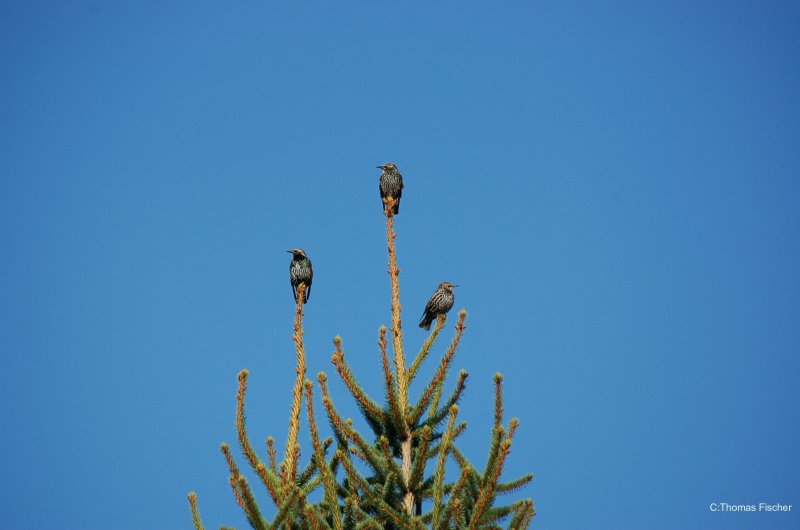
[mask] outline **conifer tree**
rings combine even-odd
[[[523,529],[528,527],[536,511],[531,499],[503,502],[504,495],[515,492],[533,480],[531,473],[506,482],[500,480],[519,421],[515,418],[503,423],[502,376],[495,373],[494,418],[486,462],[478,468],[458,449],[458,439],[468,425],[459,419],[459,401],[467,381],[468,373],[462,369],[453,388],[445,392],[445,382],[466,326],[466,310],[459,311],[453,336],[419,396],[409,396],[409,389],[445,325],[447,316],[441,314],[414,359],[408,364],[403,346],[399,281],[394,230],[394,197],[384,198],[392,315],[391,329],[381,326],[378,336],[385,396],[378,400],[368,396],[347,363],[340,336],[333,339],[332,364],[363,415],[370,434],[361,434],[351,419],[343,419],[334,403],[324,371],[318,375],[319,393],[333,436],[321,439],[316,412],[318,398],[313,383],[305,378],[306,370],[303,337],[303,304],[307,285],[298,285],[293,337],[297,360],[288,431],[283,455],[279,463],[275,439],[267,438],[267,461],[262,461],[248,438],[245,417],[245,397],[249,372],[243,369],[238,376],[236,425],[239,448],[277,510],[271,521],[264,516],[250,482],[243,476],[226,442],[220,448],[229,469],[233,497],[253,529],[322,530]],[[298,440],[303,400],[308,422],[311,454],[306,465],[299,467],[300,446]],[[195,530],[204,530],[197,506],[197,495],[193,491],[188,497]],[[315,490],[321,490],[321,499],[314,503],[309,497]],[[446,478],[448,467],[457,470],[450,481]]]

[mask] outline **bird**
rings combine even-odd
[[[306,304],[310,297],[311,288],[313,277],[313,273],[312,264],[305,251],[299,248],[285,251],[294,255],[289,267],[290,281],[295,302],[298,302],[297,288],[302,282],[307,286],[303,303]]]
[[[402,191],[404,187],[402,177],[395,164],[391,162],[387,162],[386,164],[376,167],[383,170],[380,176],[379,183],[379,187],[382,209],[386,210],[383,201],[387,196],[391,196],[395,201],[393,209],[393,214],[399,214],[400,199],[402,195]]]
[[[426,305],[420,322],[419,327],[429,331],[432,322],[436,319],[438,315],[444,315],[451,309],[454,303],[454,297],[453,288],[459,286],[448,282],[442,282],[437,288],[430,298]]]

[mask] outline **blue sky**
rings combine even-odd
[[[468,327],[455,366],[471,372],[461,414],[469,423],[463,450],[477,463],[484,462],[491,421],[492,374],[505,373],[506,411],[521,420],[506,476],[535,472],[536,481],[523,492],[538,505],[534,528],[797,528],[800,524],[800,415],[797,409],[800,341],[800,182],[800,9],[790,1],[633,2],[354,2],[349,4],[242,2],[0,2],[0,421],[3,425],[0,512],[4,529],[190,528],[185,494],[196,489],[206,525],[248,527],[231,496],[218,443],[234,441],[236,373],[250,369],[249,428],[259,447],[268,434],[284,440],[294,366],[287,248],[303,247],[315,263],[314,292],[305,314],[309,375],[333,371],[331,338],[339,333],[356,374],[379,396],[377,328],[389,322],[389,289],[375,166],[391,159],[401,168],[407,185],[397,226],[407,347],[413,350],[425,337],[415,322],[433,288],[444,279],[458,283],[456,306],[469,309]],[[711,513],[711,502],[795,504],[789,514]],[[336,381],[333,396],[348,414],[345,388]]]

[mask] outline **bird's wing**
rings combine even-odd
[[[424,320],[426,315],[431,311],[432,307],[433,297],[427,302],[421,317],[421,321]]]

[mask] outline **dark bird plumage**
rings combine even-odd
[[[386,197],[390,196],[395,199],[393,214],[399,214],[400,199],[402,195],[403,185],[402,175],[399,172],[395,164],[388,162],[385,164],[377,167],[383,170],[380,176],[379,183],[379,187],[382,209],[386,210],[383,201]]]
[[[448,282],[442,282],[430,298],[426,305],[420,322],[419,327],[429,330],[432,322],[441,314],[446,314],[452,307],[454,303],[454,295],[453,288],[458,286]]]
[[[310,260],[303,249],[298,248],[286,251],[294,256],[289,267],[290,281],[295,302],[298,302],[297,287],[303,282],[306,286],[304,301],[305,304],[310,299],[310,295],[313,276],[312,264]]]

